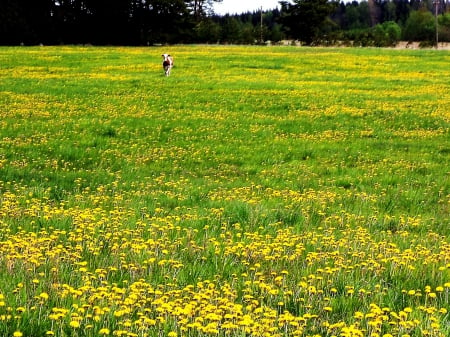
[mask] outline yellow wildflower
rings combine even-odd
[[[70,327],[75,328],[81,327],[80,326],[80,322],[76,320],[73,320],[69,323]]]
[[[110,330],[107,328],[103,328],[99,330],[99,335],[108,335],[110,334]]]

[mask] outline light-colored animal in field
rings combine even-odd
[[[169,76],[174,63],[173,61],[173,57],[168,54],[162,54],[163,60],[163,66],[165,74],[165,76]]]

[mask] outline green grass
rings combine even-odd
[[[104,327],[113,335],[167,335],[171,330],[182,336],[240,336],[265,332],[271,335],[344,336],[347,329],[355,329],[367,335],[447,336],[450,332],[447,308],[450,289],[449,239],[450,181],[450,114],[449,55],[443,51],[418,50],[303,48],[291,47],[179,46],[167,48],[110,48],[84,47],[0,48],[0,276],[0,334],[11,335],[17,330],[30,337],[51,331],[60,336],[97,336]],[[169,49],[176,61],[170,77],[164,77],[159,55]],[[52,319],[54,307],[68,311],[60,319]],[[189,307],[190,298],[198,308],[187,314],[175,310]],[[196,319],[214,313],[220,318],[206,318],[199,328]],[[401,321],[388,312],[408,314]],[[70,325],[72,320],[81,322],[79,329]],[[39,297],[42,292],[49,294],[48,301]]]

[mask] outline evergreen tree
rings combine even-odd
[[[52,27],[52,18],[53,0],[0,0],[0,44],[33,44],[46,43],[51,39]]]
[[[285,1],[280,2],[282,7],[282,13],[281,22],[285,27],[289,36],[302,41],[309,45],[314,41],[326,19],[337,7],[338,3],[334,1],[322,0],[294,0],[292,4]]]
[[[432,13],[424,9],[420,9],[422,10],[412,11],[405,24],[403,35],[404,39],[411,41],[433,41],[435,34],[435,19]]]

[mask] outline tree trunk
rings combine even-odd
[[[368,0],[368,4],[369,8],[371,25],[372,27],[379,23],[379,17],[378,8],[375,2],[375,0]]]

